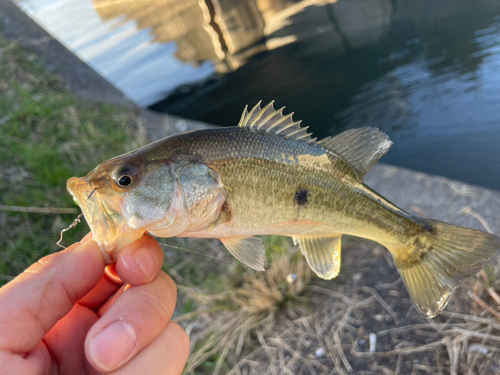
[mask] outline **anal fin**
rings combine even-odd
[[[261,239],[257,237],[251,237],[238,236],[234,237],[220,238],[221,241],[231,254],[240,261],[256,271],[264,271],[265,249]]]
[[[298,244],[310,267],[320,278],[328,280],[336,277],[340,271],[341,257],[341,235],[337,235],[333,236],[294,236],[293,240],[295,244]]]

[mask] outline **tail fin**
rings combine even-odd
[[[431,318],[437,315],[446,305],[453,291],[463,279],[476,273],[486,266],[497,263],[500,253],[500,238],[494,235],[480,231],[452,225],[435,220],[421,219],[425,231],[415,238],[412,248],[393,252],[398,270],[417,309],[424,315]]]

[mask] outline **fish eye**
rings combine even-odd
[[[120,176],[118,180],[118,185],[124,187],[128,186],[132,184],[132,178],[129,176],[125,174],[125,175]]]
[[[118,187],[125,188],[130,186],[133,185],[137,178],[137,174],[133,168],[127,166],[125,167],[121,167],[116,170],[113,174],[114,178],[113,177],[115,183]]]

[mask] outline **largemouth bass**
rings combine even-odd
[[[317,141],[289,115],[283,115],[283,109],[275,110],[272,102],[262,108],[258,103],[250,112],[245,107],[238,126],[234,127],[193,131],[168,137],[100,164],[85,177],[68,179],[67,187],[80,206],[96,240],[112,263],[119,250],[148,232],[159,237],[219,238],[225,246],[238,260],[257,270],[263,270],[265,255],[263,243],[256,235],[289,235],[300,248],[312,270],[322,279],[332,279],[340,272],[341,236],[345,234],[366,238],[380,243],[390,251],[400,274],[417,309],[426,317],[433,317],[443,309],[460,281],[490,264],[495,264],[500,252],[500,238],[484,232],[411,216],[363,184],[364,175],[390,149],[392,143],[385,134],[373,128],[348,130],[336,136]]]

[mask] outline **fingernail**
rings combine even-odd
[[[143,274],[147,277],[149,277],[153,274],[156,269],[157,260],[156,255],[153,250],[147,247],[142,247],[134,252],[134,258],[137,265],[141,270]]]
[[[137,344],[137,336],[132,326],[122,321],[115,321],[109,325],[95,337],[92,340],[89,348],[90,354],[94,361],[103,369],[108,370],[112,370],[118,367],[131,353]]]

